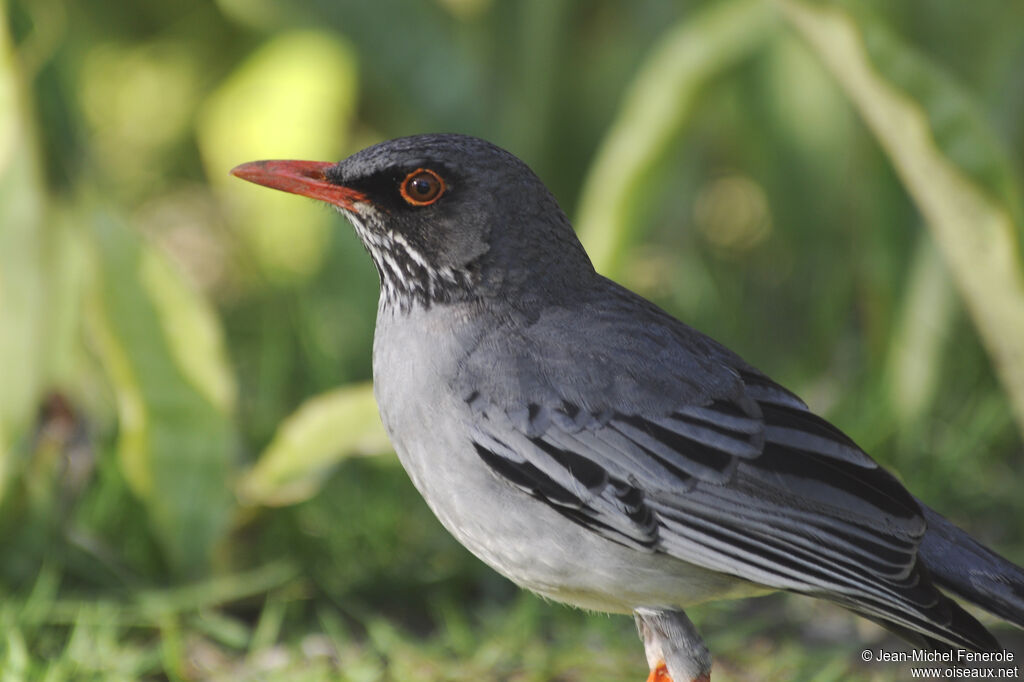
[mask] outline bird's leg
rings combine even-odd
[[[666,665],[662,662],[657,665],[654,669],[652,669],[646,682],[673,682],[667,671]]]
[[[651,672],[647,682],[710,682],[711,658],[709,650],[693,624],[683,611],[640,608],[633,611],[640,636],[644,644],[646,655]]]

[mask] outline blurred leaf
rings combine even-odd
[[[411,2],[407,0],[290,0],[276,0],[276,4],[287,8],[293,18],[297,14],[315,25],[328,27],[347,38],[359,52],[361,72],[365,74],[365,91],[376,99],[378,106],[368,121],[374,128],[384,125],[393,130],[465,130],[497,114],[491,106],[496,85],[506,79],[510,59],[518,61],[524,58],[518,53],[505,53],[499,50],[503,44],[494,33],[483,30],[489,23],[464,16],[457,19],[438,2]],[[486,67],[492,56],[499,58],[501,73],[488,72]],[[502,3],[511,9],[523,3]],[[498,10],[489,19],[502,16]]]
[[[836,165],[836,156],[843,154],[849,142],[849,129],[856,116],[842,91],[817,57],[800,37],[791,33],[780,32],[763,55],[763,61],[759,59],[766,70],[764,88],[773,94],[766,103],[779,127],[777,135],[783,143],[798,146],[809,161],[816,164],[815,171],[837,175],[850,169]]]
[[[390,451],[391,447],[380,420],[371,384],[345,387],[317,396],[307,401],[280,426],[274,438],[251,471],[239,482],[239,496],[245,503],[276,506],[295,503],[313,496],[334,466],[347,457],[377,454]]]
[[[1004,150],[1005,143],[996,137],[978,107],[978,99],[965,90],[951,77],[912,48],[866,10],[863,5],[847,0],[837,0],[860,31],[866,56],[881,78],[911,98],[927,118],[932,142],[944,156],[980,190],[989,194],[996,204],[1009,213],[1012,221],[1020,227],[1023,223],[1020,180]]]
[[[139,277],[155,309],[170,351],[184,378],[209,402],[222,414],[230,415],[235,407],[235,386],[221,332],[215,312],[206,301],[185,283],[167,260],[153,248],[143,248],[140,252]]]
[[[320,205],[266,191],[229,178],[228,170],[245,161],[270,158],[305,158],[328,160],[341,155],[357,96],[357,72],[355,58],[350,48],[335,36],[316,32],[295,32],[276,37],[244,61],[205,103],[197,128],[199,144],[208,175],[215,185],[227,186],[240,229],[263,268],[272,275],[286,279],[303,278],[316,270],[324,257],[329,213]]]
[[[12,449],[32,418],[39,396],[44,369],[45,312],[46,270],[44,266],[45,251],[42,183],[34,141],[34,132],[29,124],[15,57],[9,39],[6,22],[6,3],[0,1],[0,378],[0,474],[0,499],[2,499],[12,462]]]
[[[955,295],[949,279],[949,273],[933,241],[925,237],[920,243],[909,273],[909,281],[901,315],[892,343],[888,360],[887,376],[892,405],[901,421],[912,421],[922,416],[935,396],[942,373],[944,349],[950,335],[957,308]]]
[[[1019,429],[1024,432],[1024,283],[1019,246],[1019,226],[1013,225],[1014,195],[1002,185],[979,184],[978,175],[963,165],[964,151],[954,154],[950,150],[968,150],[975,156],[970,168],[1001,168],[1005,161],[983,143],[989,137],[978,118],[959,112],[969,104],[949,80],[936,77],[932,67],[878,27],[871,27],[872,42],[885,44],[885,49],[868,52],[864,23],[870,21],[833,7],[824,8],[795,0],[777,0],[784,16],[802,33],[850,97],[881,144],[924,217],[947,262],[1016,412]],[[944,131],[941,147],[930,125],[939,116],[958,123]],[[900,83],[912,81],[928,84],[927,97],[900,89]],[[905,72],[898,84],[886,79],[896,67]],[[1012,178],[1012,172],[1006,169],[985,174],[995,178]],[[889,59],[887,68],[881,69],[871,57]]]
[[[215,317],[204,301],[190,290],[157,252],[140,240],[113,215],[97,210],[91,220],[97,262],[97,281],[87,300],[87,320],[91,337],[116,393],[119,419],[119,456],[125,477],[150,514],[150,520],[173,570],[183,575],[198,575],[207,565],[213,545],[223,534],[231,499],[228,481],[233,444],[231,418],[234,392]]]
[[[191,132],[191,125],[199,95],[198,88],[204,66],[197,51],[187,43],[167,40],[136,43],[106,42],[91,46],[82,56],[82,63],[76,74],[78,100],[81,105],[82,123],[88,127],[93,155],[102,171],[116,179],[120,187],[144,191],[162,180],[163,158],[183,146]]]
[[[623,260],[623,250],[636,205],[649,198],[644,186],[652,169],[686,123],[698,99],[700,88],[759,46],[774,26],[770,12],[761,0],[731,0],[712,5],[694,18],[688,19],[670,30],[651,51],[626,94],[618,115],[607,134],[590,169],[582,189],[577,222],[580,237],[598,270],[614,278]]]
[[[288,24],[291,19],[290,12],[291,7],[283,5],[275,0],[215,0],[217,7],[226,17],[245,26],[260,30],[271,30]]]

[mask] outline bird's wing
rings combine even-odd
[[[719,357],[718,381],[698,380],[698,389],[676,394],[675,406],[658,411],[626,409],[610,388],[605,401],[591,397],[591,405],[540,390],[538,401],[506,402],[514,393],[504,392],[498,401],[480,388],[465,392],[474,449],[494,474],[594,533],[639,551],[665,553],[697,565],[768,586],[828,598],[909,635],[922,632],[928,641],[975,649],[991,649],[995,641],[971,617],[937,591],[925,575],[916,553],[927,527],[918,504],[902,485],[833,425],[810,412],[795,396],[732,356]],[[644,405],[672,404],[672,395],[648,401]],[[556,371],[541,364],[540,369],[520,366],[523,373]],[[622,367],[604,366],[608,375],[622,374]],[[633,370],[622,382],[638,381]]]
[[[567,403],[553,409],[537,405],[526,406],[535,421],[546,422],[531,435],[512,426],[512,421],[476,396],[473,447],[494,474],[594,533],[642,552],[662,552],[695,564],[764,585],[828,598],[863,614],[960,647],[989,649],[993,642],[963,622],[963,613],[923,578],[916,552],[926,527],[917,504],[896,479],[875,464],[838,430],[805,409],[759,401],[760,415],[750,415],[735,404],[719,401],[655,417],[615,413],[600,422]]]

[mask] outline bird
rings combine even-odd
[[[230,173],[249,182],[326,202],[346,216],[376,266],[380,287],[372,356],[374,393],[383,425],[406,472],[442,525],[480,560],[528,591],[587,610],[633,615],[644,646],[651,682],[707,682],[711,675],[711,653],[684,609],[703,602],[785,591],[827,600],[882,625],[917,646],[937,651],[999,651],[997,639],[947,592],[1024,628],[1024,570],[985,547],[913,495],[836,426],[813,412],[801,399],[727,348],[640,296],[597,272],[553,194],[522,160],[490,142],[459,133],[417,135],[380,142],[337,163],[289,160],[256,161],[239,165]]]

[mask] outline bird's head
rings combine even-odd
[[[328,202],[347,216],[373,259],[381,278],[382,302],[405,309],[489,295],[509,295],[530,290],[566,287],[594,272],[592,266],[555,199],[534,173],[519,159],[495,145],[473,137],[451,134],[432,134],[390,140],[363,150],[338,163],[302,161],[260,161],[243,164],[230,171],[236,176],[258,184]]]

